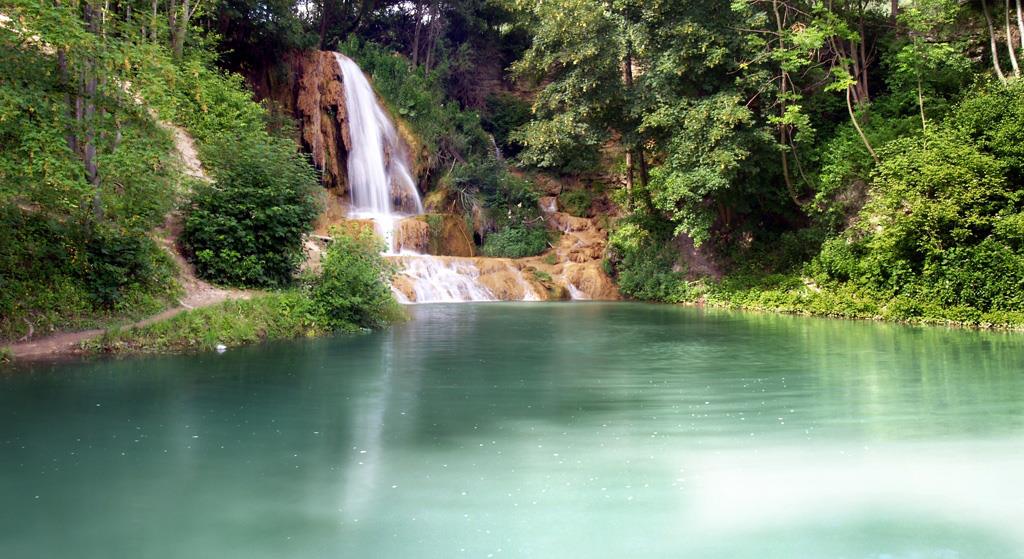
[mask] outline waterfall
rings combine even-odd
[[[393,227],[403,211],[420,214],[425,210],[411,174],[407,150],[399,138],[396,128],[379,102],[371,85],[355,62],[339,53],[335,53],[344,86],[350,145],[347,168],[349,186],[352,200],[352,217],[373,220],[388,245],[389,252],[394,251]]]
[[[410,170],[409,155],[385,109],[381,106],[371,85],[356,63],[340,53],[334,53],[343,81],[350,145],[347,168],[351,202],[350,218],[372,220],[376,229],[385,241],[389,258],[398,268],[397,281],[409,287],[407,294],[392,286],[398,301],[410,303],[477,301],[494,301],[502,298],[480,282],[481,271],[473,259],[457,259],[420,254],[404,249],[399,252],[395,231],[401,218],[424,213],[423,205]],[[504,264],[504,276],[514,278],[516,294],[521,293],[520,300],[539,300],[537,294],[525,279],[521,271],[510,264]]]

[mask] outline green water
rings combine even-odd
[[[0,375],[0,558],[452,558],[456,557],[1001,559],[1024,556],[1024,336],[626,304],[469,304],[413,307],[414,319],[387,332],[234,350],[225,353],[36,366]]]

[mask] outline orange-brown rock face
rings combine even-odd
[[[404,218],[396,227],[396,239],[399,250],[408,250],[422,254],[445,256],[470,257],[475,256],[475,244],[464,219],[460,216],[448,214],[428,214]]]
[[[398,252],[408,251],[425,254],[430,244],[430,228],[427,222],[416,217],[410,217],[402,220],[397,223],[395,229],[395,244]]]
[[[348,191],[346,180],[346,163],[350,142],[347,132],[347,117],[343,84],[334,53],[323,51],[309,51],[294,55],[293,67],[297,77],[295,91],[294,112],[299,121],[301,140],[304,148],[310,153],[316,167],[322,171],[322,183],[337,196],[344,197]]]
[[[600,227],[595,219],[575,217],[561,212],[545,211],[548,227],[562,233],[556,246],[543,255],[521,260],[522,265],[550,276],[547,298],[561,298],[565,295],[579,299],[616,300],[621,298],[616,286],[603,269],[602,262],[607,242],[607,232]]]
[[[337,194],[337,190],[331,189],[326,192],[324,199],[324,208],[314,224],[314,233],[317,235],[326,236],[330,234],[330,230],[335,226],[342,225],[346,221],[349,208],[347,198]]]

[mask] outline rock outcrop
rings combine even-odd
[[[621,297],[615,284],[605,272],[602,263],[607,243],[607,233],[596,219],[575,217],[561,212],[545,212],[548,226],[562,233],[556,245],[550,250],[541,256],[523,259],[524,263],[545,275],[550,276],[555,286],[564,288],[566,296],[576,299],[617,300]],[[550,295],[558,295],[557,291],[548,290]]]
[[[475,247],[472,236],[464,219],[460,216],[449,214],[426,214],[406,218],[399,222],[396,228],[396,244],[399,251],[410,251],[422,254],[444,256],[475,257]]]
[[[347,194],[346,173],[347,154],[351,145],[348,131],[344,89],[339,69],[334,53],[323,51],[307,51],[291,54],[289,59],[293,77],[292,99],[285,99],[286,105],[291,108],[299,124],[300,141],[304,149],[309,152],[315,166],[322,172],[322,183],[336,196],[343,197]]]

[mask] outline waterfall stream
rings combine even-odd
[[[412,175],[409,154],[386,110],[380,104],[376,94],[363,72],[354,61],[337,52],[336,59],[343,80],[350,145],[347,168],[351,200],[350,218],[372,220],[377,231],[383,238],[387,248],[385,254],[399,267],[397,280],[410,288],[404,291],[392,287],[397,299],[404,303],[492,301],[502,299],[480,281],[482,273],[475,258],[458,259],[421,254],[405,249],[399,250],[399,242],[395,233],[399,222],[404,218],[424,213],[424,207]],[[504,275],[515,279],[521,300],[539,300],[519,269],[509,266]]]

